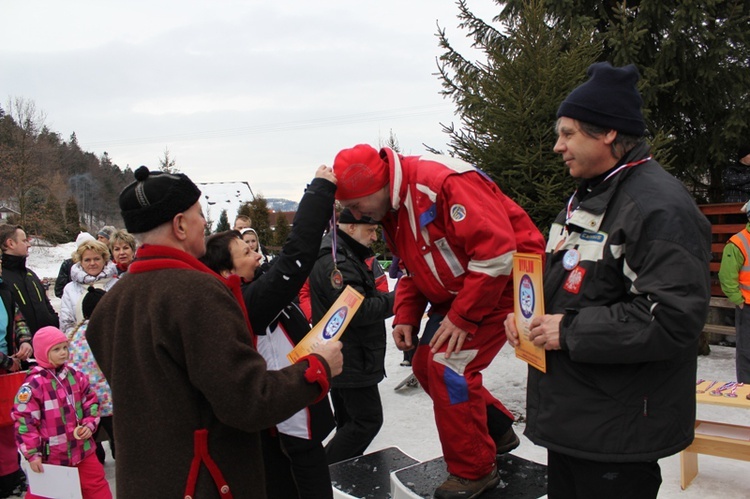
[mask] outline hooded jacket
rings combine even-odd
[[[86,376],[65,365],[57,369],[35,366],[28,374],[16,396],[12,417],[15,422],[17,444],[24,457],[30,460],[40,454],[44,463],[68,466],[75,466],[95,451],[94,439],[79,440],[74,437],[75,428],[80,425],[87,426],[93,433],[99,424],[98,403],[96,394],[91,390]]]

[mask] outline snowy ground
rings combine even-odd
[[[403,356],[389,340],[386,368],[389,377],[381,383],[380,389],[385,411],[385,422],[383,428],[370,447],[370,451],[395,445],[414,458],[424,461],[442,455],[435,428],[430,400],[420,388],[406,388],[397,392],[392,389],[410,372],[408,368],[399,366]],[[699,456],[699,473],[691,486],[683,492],[680,488],[679,455],[660,460],[663,478],[659,498],[727,499],[748,497],[750,488],[750,463],[704,455]],[[513,350],[505,347],[484,374],[485,385],[517,416],[524,416],[525,410],[526,364],[515,358]],[[729,381],[734,379],[734,347],[711,346],[711,355],[698,358],[698,377],[711,380]],[[75,244],[71,243],[53,248],[32,247],[28,265],[41,277],[56,277],[61,261],[71,255]],[[750,426],[750,410],[698,404],[698,419]],[[522,436],[525,424],[517,423],[515,428],[521,439],[521,446],[512,453],[540,463],[546,463],[546,450],[536,446]],[[109,455],[104,466],[114,492],[114,463]],[[53,305],[57,306],[60,300],[54,300]]]

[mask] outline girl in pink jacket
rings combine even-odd
[[[15,423],[17,445],[29,463],[33,472],[44,473],[43,463],[74,467],[78,468],[83,499],[111,499],[112,495],[102,466],[95,454],[95,443],[92,436],[99,422],[97,397],[90,387],[87,377],[66,365],[69,356],[67,337],[57,328],[50,326],[39,329],[33,339],[34,352],[38,365],[31,370],[16,396],[12,416]],[[38,498],[30,487],[25,499]]]

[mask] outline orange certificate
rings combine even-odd
[[[525,253],[515,253],[513,260],[514,310],[516,324],[519,334],[519,344],[516,348],[516,357],[525,361],[542,372],[546,372],[546,356],[544,348],[536,346],[529,340],[530,324],[533,318],[544,314],[543,273],[542,255]]]
[[[363,301],[364,297],[348,284],[324,316],[287,356],[288,360],[293,364],[299,359],[311,353],[319,345],[326,342],[338,340]]]

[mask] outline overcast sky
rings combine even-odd
[[[46,114],[45,124],[67,141],[74,131],[81,147],[100,156],[105,150],[120,167],[146,165],[156,168],[167,147],[178,168],[196,181],[248,181],[256,194],[297,200],[319,164],[331,164],[337,151],[364,142],[377,146],[393,131],[405,154],[422,154],[425,144],[444,150],[449,137],[441,131],[440,123],[456,122],[453,103],[440,95],[441,83],[435,75],[438,46],[436,22],[446,29],[452,43],[474,59],[465,30],[459,30],[455,0],[305,0],[229,1],[213,0],[43,1],[0,0],[0,104],[7,111],[10,97],[31,100]],[[500,10],[493,0],[468,0],[471,10],[488,21]]]

